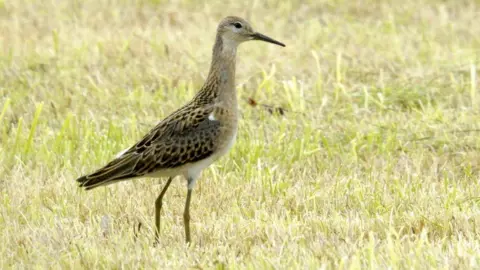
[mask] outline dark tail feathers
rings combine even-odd
[[[89,190],[97,187],[115,183],[116,181],[124,180],[135,177],[132,173],[133,168],[138,160],[138,157],[130,156],[125,157],[116,159],[108,164],[104,167],[91,174],[87,175],[81,177],[76,180],[79,184],[79,187],[83,187],[87,190]]]

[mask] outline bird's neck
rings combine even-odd
[[[198,95],[203,97],[201,99],[206,99],[210,102],[221,103],[225,106],[235,108],[236,110],[237,103],[237,99],[235,85],[235,68],[237,44],[230,44],[224,41],[220,35],[217,35],[216,41],[213,50],[212,60],[210,70],[204,85]]]

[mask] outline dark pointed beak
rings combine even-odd
[[[256,32],[257,33],[254,33],[250,36],[254,39],[252,40],[260,40],[271,43],[276,44],[280,46],[285,47],[285,44],[284,44],[269,37],[260,33]]]

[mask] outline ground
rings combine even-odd
[[[463,0],[381,0],[240,1],[230,4],[184,0],[120,0],[98,1],[56,0],[0,1],[0,268],[89,268],[164,268],[336,269],[381,268],[399,269],[454,268],[480,268],[480,138],[480,85],[478,77],[480,61],[480,2]],[[230,153],[203,172],[193,193],[191,210],[192,246],[185,246],[182,215],[186,194],[186,180],[177,177],[167,194],[163,214],[160,245],[153,246],[154,202],[165,180],[140,179],[87,191],[78,188],[74,179],[97,168],[137,140],[164,117],[189,100],[201,86],[207,74],[217,23],[228,14],[244,17],[259,31],[288,45],[284,48],[256,41],[242,44],[237,55],[237,84],[241,114],[238,139]],[[280,108],[284,112],[271,114],[262,104]],[[260,105],[251,106],[247,99],[252,98]]]

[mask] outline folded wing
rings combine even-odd
[[[115,182],[132,178],[144,176],[162,170],[176,168],[180,166],[207,158],[215,151],[216,145],[215,139],[220,131],[220,124],[217,120],[212,120],[208,117],[213,110],[212,107],[194,109],[188,108],[183,108],[171,115],[161,122],[146,135],[143,139],[105,166],[91,174],[80,177],[77,181],[82,188],[91,189],[100,186],[111,184]]]

